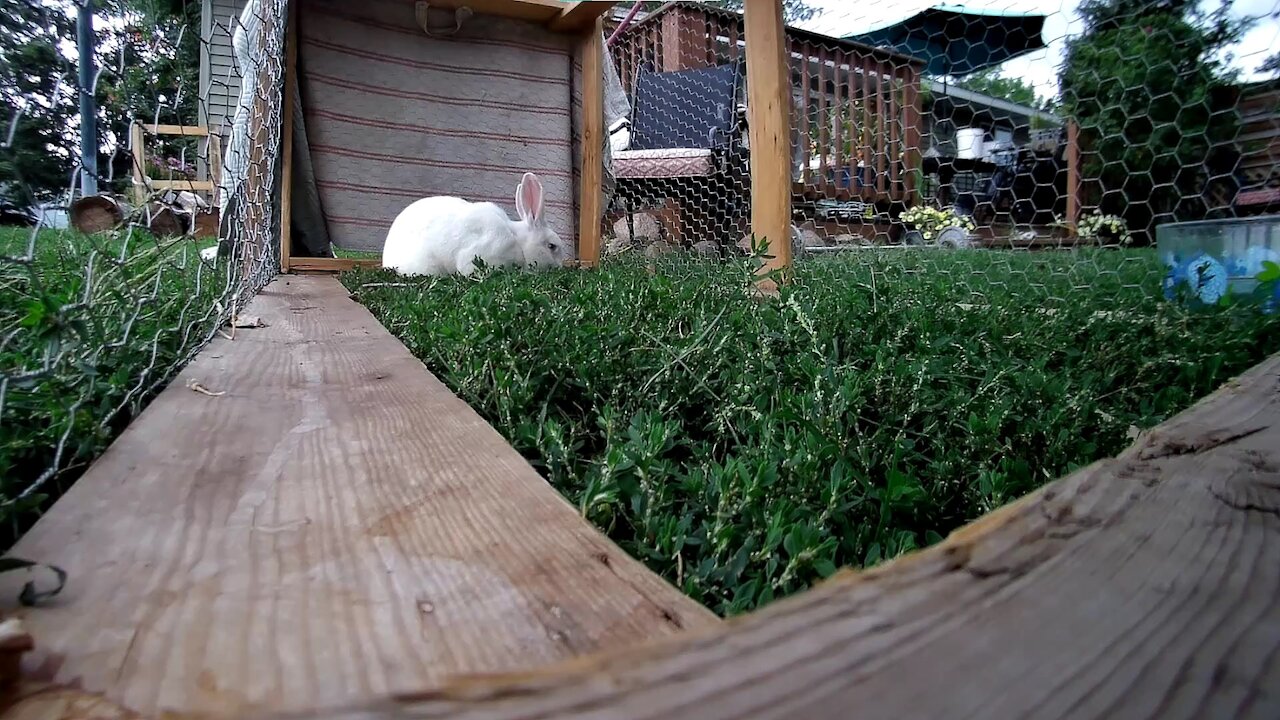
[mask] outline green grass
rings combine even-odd
[[[1238,307],[1191,311],[1160,299],[1161,269],[1151,251],[1028,252],[892,250],[809,260],[798,265],[797,281],[776,300],[761,302],[747,296],[750,268],[675,257],[651,274],[641,259],[618,260],[598,271],[486,272],[480,278],[402,279],[385,270],[358,269],[343,281],[429,368],[484,416],[574,504],[619,544],[693,597],[722,614],[736,614],[799,590],[845,565],[866,566],[937,541],[949,531],[1067,472],[1125,447],[1131,430],[1155,425],[1280,348],[1280,319]]]
[[[349,250],[333,246],[334,256],[338,258],[355,259],[370,259],[381,260],[381,253],[373,251]]]
[[[31,229],[0,227],[0,326],[4,331],[0,350],[0,403],[0,543],[7,548],[40,510],[65,489],[161,388],[172,372],[214,329],[214,303],[227,284],[226,269],[200,264],[197,252],[214,241],[158,240],[143,232],[91,238],[75,232],[43,231],[36,238],[30,259]]]

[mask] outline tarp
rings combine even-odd
[[[876,47],[885,47],[927,62],[927,74],[961,76],[997,65],[1020,55],[1045,47],[1041,34],[1046,16],[1041,13],[994,9],[947,4],[933,4],[902,20],[892,21],[849,35],[845,39]]]

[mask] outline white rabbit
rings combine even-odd
[[[545,220],[542,184],[534,173],[525,173],[516,190],[516,206],[521,220],[511,221],[504,210],[492,202],[473,203],[457,197],[437,196],[417,200],[405,208],[396,218],[387,234],[382,261],[383,266],[407,275],[441,275],[456,272],[467,275],[474,271],[477,256],[489,265],[521,265],[534,268],[545,268],[566,265],[574,258],[573,248],[548,227]]]

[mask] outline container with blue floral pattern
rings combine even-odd
[[[1248,298],[1256,299],[1268,313],[1280,310],[1280,214],[1257,217],[1177,223],[1157,226],[1157,252],[1167,271],[1164,281],[1164,294],[1169,300],[1179,299],[1205,305],[1220,305]]]

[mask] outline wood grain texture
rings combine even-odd
[[[746,0],[744,24],[747,53],[747,70],[751,188],[751,230],[757,237],[768,238],[770,259],[763,266],[766,270],[787,269],[791,267],[791,221],[790,116],[791,82],[785,51],[787,41],[783,19],[782,0]]]
[[[130,127],[132,164],[132,198],[135,205],[142,205],[146,200],[148,194],[145,158],[146,158],[146,141],[143,126],[136,122]]]
[[[452,676],[523,669],[720,622],[717,618],[629,558],[592,527],[473,411],[447,389],[332,278],[284,276],[271,283],[244,311],[262,318],[267,327],[237,330],[233,341],[217,337],[165,390],[12,551],[14,555],[60,566],[70,574],[65,591],[47,606],[12,609],[35,639],[36,649],[26,660],[27,679],[6,718],[64,718],[157,715],[243,717],[250,712],[324,708],[432,686]],[[0,576],[3,603],[13,603],[23,576]],[[192,381],[221,396],[213,397],[187,388]]]
[[[564,7],[555,18],[548,23],[548,28],[556,32],[565,32],[570,33],[587,31],[596,26],[616,3],[611,0],[587,0],[585,1],[561,3]]]
[[[381,267],[381,260],[376,258],[344,258],[340,257],[326,258],[298,257],[290,257],[290,271],[294,273],[333,273],[344,272],[359,267]]]
[[[412,697],[324,718],[685,718],[703,720],[722,718],[984,718],[1280,718],[1280,356],[1274,356],[1189,410],[1147,434],[1117,457],[1095,463],[965,527],[937,546],[864,573],[843,572],[816,588],[715,629],[658,642],[639,650],[581,659],[542,672],[454,684]]]
[[[147,124],[143,126],[146,132],[153,135],[186,136],[197,136],[202,137],[210,135],[207,127],[201,126],[192,126],[165,124]]]
[[[282,155],[280,241],[280,272],[289,273],[292,248],[293,138],[295,105],[295,86],[297,82],[297,12],[295,4],[291,3],[285,7],[286,19],[286,55],[283,96],[281,151]]]
[[[603,209],[604,156],[604,55],[603,18],[597,18],[582,40],[582,123],[580,157],[580,216],[577,223],[578,231],[577,255],[582,267],[596,267],[600,259]]]

